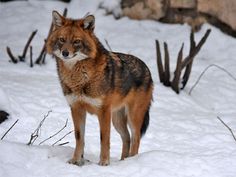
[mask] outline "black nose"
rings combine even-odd
[[[64,50],[63,49],[62,54],[64,57],[68,57],[69,55],[69,51],[68,50]]]

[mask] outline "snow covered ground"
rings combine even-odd
[[[18,122],[0,144],[0,176],[9,177],[22,176],[26,177],[49,176],[71,176],[90,177],[94,176],[105,177],[122,177],[131,176],[138,177],[149,176],[172,177],[236,177],[236,143],[228,130],[217,118],[217,115],[228,124],[236,134],[236,82],[223,71],[213,67],[208,70],[190,95],[188,93],[202,71],[211,64],[216,64],[226,69],[236,78],[236,40],[222,33],[217,29],[209,25],[204,25],[201,31],[196,34],[196,40],[200,39],[208,28],[213,29],[205,45],[195,59],[189,82],[185,89],[178,95],[168,88],[159,83],[156,62],[155,39],[168,42],[170,53],[172,70],[174,69],[178,52],[183,41],[185,44],[184,55],[187,55],[189,48],[189,38],[190,28],[186,25],[169,25],[147,20],[139,21],[123,18],[116,20],[111,16],[105,16],[105,10],[97,9],[100,1],[84,0],[74,0],[69,5],[53,1],[27,1],[7,3],[0,3],[0,105],[9,111],[11,116],[8,120],[0,125],[0,138],[18,118]],[[109,41],[112,50],[132,54],[142,58],[150,68],[153,76],[155,87],[153,104],[151,110],[151,118],[149,128],[141,143],[140,152],[138,156],[119,161],[121,150],[121,141],[116,131],[112,128],[111,143],[111,165],[107,167],[101,167],[97,165],[100,149],[98,120],[93,116],[87,116],[85,148],[85,158],[90,160],[85,166],[79,167],[65,163],[72,155],[75,142],[73,134],[68,135],[61,143],[69,141],[70,143],[64,146],[51,146],[54,142],[73,129],[69,108],[62,94],[59,84],[54,60],[48,55],[46,66],[29,67],[29,61],[15,65],[8,62],[9,59],[5,51],[5,46],[10,46],[15,54],[20,54],[28,37],[33,30],[38,29],[38,33],[32,43],[35,59],[40,51],[48,31],[51,20],[51,11],[55,9],[62,12],[64,7],[68,7],[68,16],[76,18],[84,16],[88,12],[95,14],[96,18],[95,32],[105,46],[105,38]],[[50,110],[52,110],[42,126],[39,137],[33,146],[26,146],[31,134],[36,128],[43,117]],[[68,125],[61,133],[39,146],[39,143],[53,134],[63,127],[68,118]]]

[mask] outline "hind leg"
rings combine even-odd
[[[129,104],[128,111],[128,123],[130,127],[131,131],[131,146],[129,154],[129,156],[133,156],[137,154],[139,154],[138,153],[140,142],[141,137],[142,129],[146,122],[144,121],[149,121],[149,114],[148,116],[149,106],[150,102],[146,101],[147,102],[142,102],[136,101],[131,104]],[[145,129],[147,128],[146,126]],[[145,131],[147,130],[142,130]],[[148,120],[145,120],[146,119]]]
[[[132,98],[129,101],[127,106],[128,118],[128,123],[130,127],[131,131],[131,145],[130,149],[129,156],[133,156],[137,154],[138,154],[139,146],[140,145],[141,133],[145,133],[146,130],[148,125],[149,119],[149,108],[151,103],[152,95],[152,87],[148,87],[150,88],[147,90],[138,90],[137,92],[133,92]]]
[[[121,160],[123,160],[129,156],[130,144],[130,135],[127,126],[127,116],[125,114],[125,109],[123,108],[117,111],[112,113],[112,121],[115,128],[120,135],[122,140],[123,145],[122,148]]]
[[[129,153],[129,156],[133,156],[137,154],[138,154],[139,144],[140,146],[141,132],[141,126],[142,126],[143,113],[138,110],[132,109],[132,107],[130,111],[129,109],[129,124],[131,131],[131,145]],[[141,113],[142,115],[140,115]]]

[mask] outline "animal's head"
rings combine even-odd
[[[95,37],[93,32],[95,25],[95,18],[93,15],[89,15],[81,19],[69,19],[62,16],[57,12],[53,10],[52,17],[53,29],[47,41],[46,45],[48,53],[52,54],[65,61],[77,61],[82,60],[86,58],[91,58],[95,57],[96,53],[96,42]]]

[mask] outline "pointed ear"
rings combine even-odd
[[[52,14],[52,20],[53,24],[55,27],[59,27],[63,26],[65,19],[64,17],[60,15],[57,11],[53,11]]]
[[[93,15],[89,15],[85,17],[83,23],[83,28],[88,30],[93,31],[95,27],[95,17]]]

